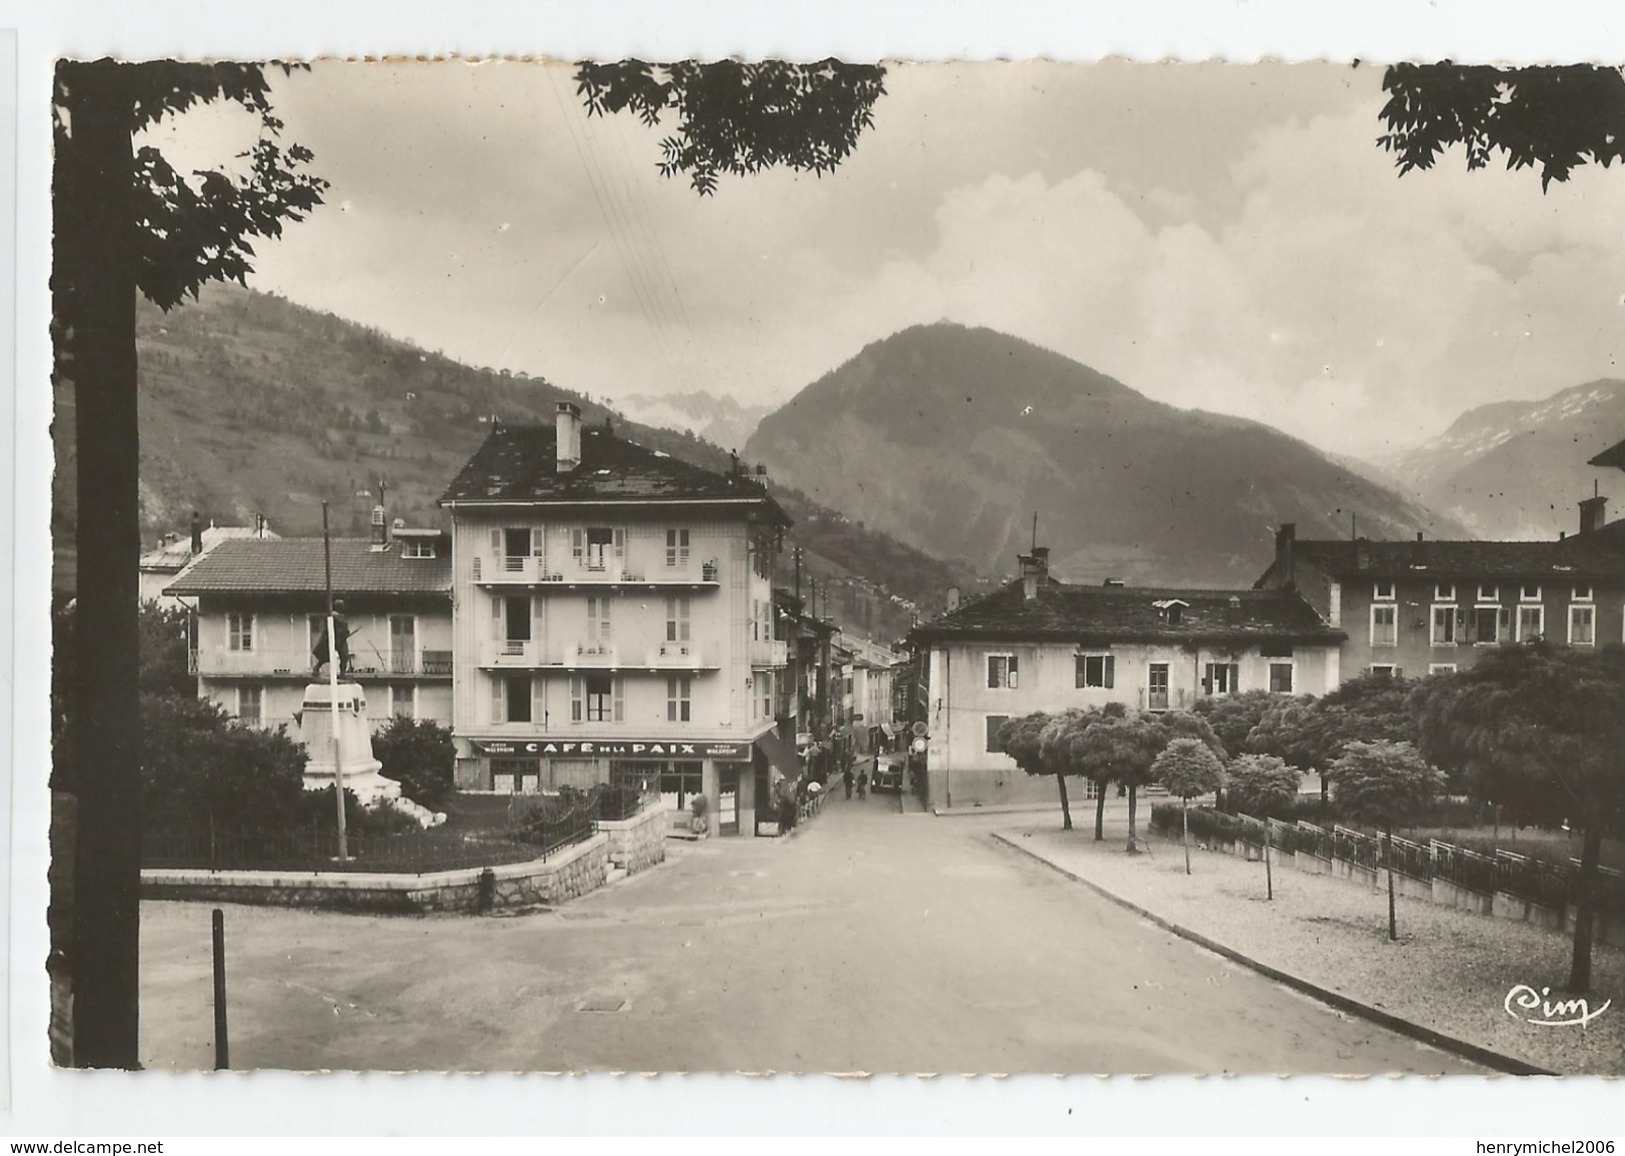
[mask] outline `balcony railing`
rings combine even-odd
[[[714,562],[692,563],[679,567],[652,566],[611,560],[598,564],[572,558],[549,563],[543,556],[503,556],[475,560],[474,580],[484,585],[518,584],[543,586],[612,585],[632,585],[693,587],[719,584],[719,566]]]
[[[271,647],[244,652],[213,648],[189,651],[188,662],[189,673],[206,677],[310,678],[314,660],[307,648]],[[347,677],[450,677],[452,673],[452,652],[448,650],[375,650],[364,643],[357,649],[352,638],[352,664]]]
[[[715,669],[718,663],[714,648],[699,642],[665,642],[635,650],[609,642],[546,646],[535,640],[486,640],[480,651],[481,665],[487,668],[590,670],[614,669],[689,670]]]
[[[763,640],[757,639],[750,642],[750,662],[753,667],[781,667],[787,665],[788,657],[787,643],[782,640]]]

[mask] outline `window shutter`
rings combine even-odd
[[[502,638],[503,624],[503,601],[500,595],[491,595],[491,638],[498,641]]]
[[[613,714],[613,721],[618,722],[623,721],[624,711],[623,689],[624,681],[621,677],[612,678]]]
[[[622,528],[615,528],[612,530],[613,548],[615,557],[617,561],[624,561],[625,551],[625,530]]]
[[[1104,660],[1104,686],[1107,688],[1113,688],[1115,684],[1115,656],[1106,656]]]
[[[1235,694],[1240,692],[1239,680],[1240,668],[1240,663],[1231,663],[1230,668],[1229,693]]]
[[[546,711],[545,679],[538,676],[530,678],[531,702],[531,719],[533,723],[545,725]]]
[[[492,551],[496,556],[501,556],[502,552],[502,534],[500,529],[491,529],[490,534]]]
[[[531,601],[531,613],[532,617],[531,630],[531,639],[540,644],[542,631],[544,599],[541,595],[533,595]]]
[[[1214,691],[1214,678],[1215,664],[1210,663],[1205,665],[1205,674],[1202,680],[1202,691],[1206,694],[1211,695]]]
[[[580,563],[584,557],[584,529],[574,527],[571,531],[571,542],[572,558]]]
[[[1404,672],[1402,667],[1396,666],[1393,669],[1393,677],[1396,679],[1402,679],[1404,676]]]
[[[1011,689],[1017,689],[1019,686],[1019,673],[1018,660],[1016,656],[1012,655],[1009,660],[1007,686]]]
[[[581,690],[582,680],[577,676],[571,675],[569,682],[569,687],[571,699],[571,722],[581,722],[584,714]]]
[[[501,723],[506,721],[505,687],[505,680],[500,676],[494,676],[492,691],[492,723]]]
[[[1086,658],[1082,655],[1075,655],[1075,688],[1082,688],[1086,686]]]
[[[1497,636],[1498,641],[1509,635],[1511,630],[1511,612],[1510,608],[1503,606],[1499,608],[1499,625]]]

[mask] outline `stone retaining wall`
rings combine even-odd
[[[599,820],[597,829],[608,838],[608,860],[611,866],[621,869],[630,875],[657,865],[666,858],[666,834],[670,814],[660,800],[654,800],[632,818],[624,820]]]
[[[229,902],[385,913],[472,912],[558,904],[583,895],[605,884],[609,863],[609,835],[599,833],[544,860],[416,875],[344,872],[213,871],[181,869],[143,869],[141,896],[151,898]]]

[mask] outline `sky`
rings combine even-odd
[[[1598,377],[1618,376],[1625,326],[1625,172],[1586,167],[1544,195],[1532,172],[1465,171],[1459,154],[1403,179],[1380,148],[1381,68],[1309,64],[891,64],[872,129],[835,174],[726,177],[709,198],[657,173],[660,134],[627,117],[588,118],[566,66],[532,62],[322,63],[274,83],[285,138],[313,149],[315,170],[332,183],[324,205],[260,252],[250,285],[378,328],[474,365],[523,371],[602,400],[700,390],[775,407],[870,343],[910,325],[944,320],[993,327],[1063,353],[1162,401],[1262,420],[1328,450],[1378,459],[1437,434],[1465,409],[1491,401],[1540,397]],[[216,167],[244,145],[247,118],[213,107],[161,125],[153,140],[183,164]]]

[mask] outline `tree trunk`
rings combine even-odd
[[[1128,786],[1128,833],[1126,851],[1131,854],[1138,853],[1140,849],[1138,845],[1136,824],[1137,804],[1137,785],[1131,782]]]
[[[1267,894],[1267,900],[1273,901],[1273,889],[1271,859],[1271,849],[1269,819],[1267,812],[1264,818],[1264,855],[1266,870]]]
[[[1070,813],[1069,800],[1064,774],[1056,775],[1063,812],[1063,830],[1069,831],[1073,829],[1072,817]]]
[[[1593,898],[1599,863],[1602,834],[1600,821],[1594,821],[1586,828],[1583,841],[1579,882],[1581,891],[1577,899],[1574,924],[1571,971],[1568,987],[1572,994],[1587,992],[1591,986],[1591,961],[1594,925]]]
[[[1392,838],[1391,829],[1385,828],[1385,856],[1387,863],[1388,909],[1389,937],[1391,941],[1397,941],[1397,930],[1395,906],[1395,889],[1392,858]]]
[[[1188,836],[1188,799],[1182,796],[1181,800],[1182,808],[1182,842],[1184,854],[1186,872],[1189,877],[1191,870]]]
[[[1097,798],[1094,839],[1098,842],[1103,840],[1103,818],[1106,799],[1106,791],[1108,783],[1097,781]]]
[[[138,1067],[138,895],[141,845],[138,668],[139,453],[135,340],[136,253],[133,199],[132,100],[126,93],[120,65],[107,62],[64,66],[71,139],[55,153],[53,319],[59,350],[58,370],[73,384],[77,427],[77,605],[72,737],[78,822],[71,960],[75,1062],[83,1067]]]

